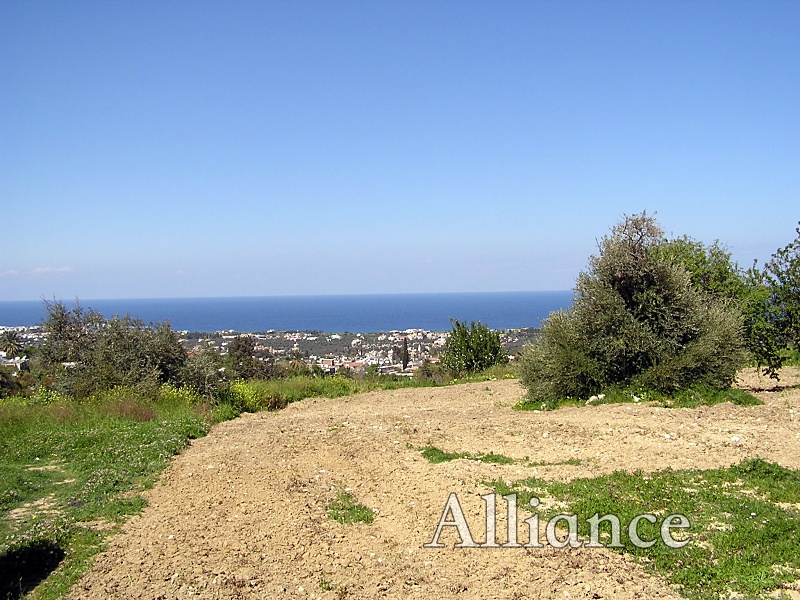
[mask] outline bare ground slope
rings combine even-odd
[[[427,549],[450,492],[457,492],[476,541],[483,541],[483,503],[479,496],[490,490],[480,482],[502,477],[510,481],[534,474],[547,479],[568,479],[619,471],[725,467],[755,455],[791,468],[800,468],[800,389],[755,391],[766,405],[747,408],[727,404],[696,409],[665,409],[647,405],[610,405],[543,412],[516,412],[510,406],[524,395],[517,381],[497,381],[450,387],[388,391],[337,399],[306,400],[274,413],[249,414],[218,426],[179,456],[148,496],[149,506],[129,522],[73,590],[68,598],[441,598],[453,596],[471,598],[676,598],[679,594],[626,557],[603,549],[457,549],[453,527],[441,536],[445,549]],[[493,465],[463,459],[433,466],[412,449],[431,444],[448,451],[501,453],[509,457],[554,463],[577,457],[581,464],[531,468],[523,464]],[[359,501],[378,511],[374,524],[341,525],[326,518],[327,504],[340,488],[349,488]],[[742,386],[758,389],[773,385],[751,372],[743,375]],[[782,379],[783,386],[799,383],[796,372]],[[521,523],[520,542],[528,541]]]

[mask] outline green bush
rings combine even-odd
[[[777,370],[800,349],[800,227],[798,227],[796,240],[777,250],[760,272],[755,265],[749,272],[754,292],[749,298],[745,310],[747,318],[748,332],[751,339],[751,351],[758,365],[765,367],[765,373],[777,379]]]
[[[707,246],[686,236],[663,243],[656,248],[657,254],[687,270],[696,289],[717,300],[730,301],[740,309],[743,315],[744,337],[752,361],[772,377],[777,378],[778,369],[787,361],[800,342],[800,262],[800,227],[796,240],[776,251],[761,270],[756,264],[745,272],[731,258],[731,254],[717,242]]]
[[[485,370],[495,365],[508,363],[508,357],[502,346],[499,334],[488,329],[485,324],[472,322],[468,328],[466,324],[456,319],[451,319],[452,329],[441,356],[441,363],[449,371],[454,374],[470,374]]]
[[[664,236],[654,219],[643,214],[628,217],[600,242],[600,255],[590,257],[588,270],[578,276],[572,310],[552,313],[543,325],[539,338],[521,352],[518,372],[530,400],[551,408],[564,398],[586,398],[616,384],[655,390],[666,393],[699,385],[722,389],[729,387],[738,369],[746,362],[747,356],[742,339],[742,319],[740,311],[728,301],[715,299],[693,286],[689,272],[663,252]]]
[[[78,303],[70,310],[62,302],[45,302],[47,317],[42,327],[47,335],[33,362],[35,369],[53,389],[80,399],[119,386],[147,386],[138,390],[153,396],[161,383],[177,381],[186,361],[186,353],[180,344],[178,336],[168,323],[149,325],[128,315],[109,319],[94,310],[85,311]]]
[[[231,379],[242,379],[246,380],[257,379],[269,379],[276,376],[280,369],[269,352],[256,349],[255,339],[250,335],[237,335],[231,343],[228,350],[227,363],[228,374]]]

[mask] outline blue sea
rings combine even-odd
[[[274,330],[364,333],[419,328],[434,331],[450,330],[450,317],[468,322],[479,321],[494,329],[537,327],[553,311],[570,307],[572,302],[572,291],[524,292],[292,296],[196,298],[148,299],[80,300],[83,309],[93,309],[108,317],[128,314],[154,324],[168,320],[174,329],[209,332],[227,330],[250,332]],[[0,305],[0,326],[33,326],[42,323],[46,313],[43,301],[2,301]],[[70,308],[73,303],[65,301]]]

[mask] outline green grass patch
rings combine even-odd
[[[232,404],[250,412],[280,409],[293,402],[316,397],[334,398],[382,390],[392,390],[408,388],[435,387],[511,378],[516,377],[505,367],[494,367],[485,371],[468,375],[461,378],[437,382],[433,380],[391,375],[374,375],[358,378],[343,377],[339,375],[322,377],[303,375],[265,380],[233,381],[230,385],[228,401]]]
[[[730,402],[736,405],[743,406],[749,406],[762,405],[763,402],[751,394],[739,389],[717,390],[710,388],[692,388],[694,389],[685,390],[678,392],[670,398],[665,398],[661,404],[662,406],[670,408],[695,408],[701,405],[711,406],[719,403]]]
[[[157,400],[138,399],[129,389],[119,389],[78,402],[56,395],[5,399],[0,402],[0,454],[4,457],[0,469],[0,563],[4,576],[0,585],[0,599],[36,589],[36,599],[59,598],[88,567],[93,556],[102,549],[105,537],[130,515],[140,512],[146,503],[139,492],[149,488],[174,456],[186,447],[191,439],[204,436],[212,424],[239,414],[229,406],[212,407],[191,392],[164,386]],[[101,532],[91,525],[98,522],[104,522]],[[36,564],[44,565],[38,571],[30,566]]]
[[[335,498],[328,504],[328,515],[330,519],[342,524],[348,524],[360,522],[371,524],[374,519],[375,513],[370,509],[364,505],[357,502],[355,497],[350,493],[342,490],[337,493]]]
[[[647,566],[680,588],[684,597],[710,600],[734,594],[750,597],[760,597],[797,580],[800,561],[800,471],[792,470],[758,459],[749,459],[731,468],[710,470],[662,471],[649,474],[617,472],[596,478],[578,479],[569,483],[549,482],[534,478],[513,482],[495,480],[489,484],[500,494],[518,493],[518,506],[526,506],[532,495],[542,499],[542,507],[550,507],[538,511],[542,524],[559,512],[578,515],[579,534],[585,541],[589,534],[588,519],[597,513],[617,515],[622,525],[621,551],[640,557]],[[679,549],[673,549],[660,542],[658,526],[670,514],[684,514],[691,523],[689,544]],[[627,535],[627,526],[635,516],[643,513],[654,514],[659,520],[658,524],[640,521],[639,534],[644,539],[656,539],[657,543],[647,549],[634,546]],[[607,546],[609,539],[608,525],[601,527],[600,542]]]
[[[446,452],[434,446],[428,446],[417,449],[426,460],[433,464],[437,464],[458,459],[464,459],[475,460],[486,463],[497,464],[512,464],[516,461],[513,458],[492,452],[486,454],[482,453],[474,454],[466,452],[460,452],[454,453]]]
[[[579,466],[584,462],[580,459],[576,458],[572,458],[566,460],[554,462],[540,461],[528,462],[527,465],[529,467],[535,467],[558,466]]]
[[[649,390],[637,390],[629,388],[613,387],[597,395],[582,399],[568,397],[560,399],[555,403],[545,403],[527,398],[519,401],[512,407],[517,410],[529,411],[550,410],[566,406],[594,406],[617,403],[633,403],[654,402],[665,408],[695,408],[702,405],[709,406],[725,402],[729,402],[742,406],[752,406],[764,404],[761,400],[747,392],[733,388],[722,390],[699,386],[676,392],[668,395]]]

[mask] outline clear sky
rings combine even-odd
[[[0,4],[0,300],[311,294],[485,291],[570,289],[600,239],[625,213],[654,212],[667,233],[725,243],[745,267],[792,241],[800,214],[800,1],[668,1],[334,1],[69,1],[3,0]]]

